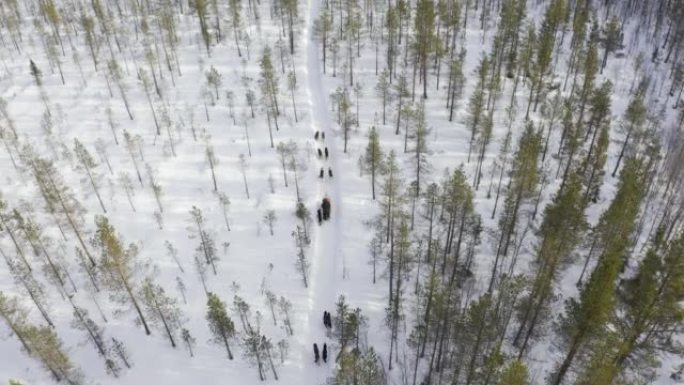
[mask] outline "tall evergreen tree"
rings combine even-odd
[[[376,126],[372,126],[368,136],[368,144],[364,155],[362,159],[362,165],[365,172],[370,173],[371,177],[372,199],[375,200],[376,196],[375,189],[377,177],[385,172],[385,163],[384,154],[380,146],[379,136],[375,127]]]
[[[147,336],[151,333],[139,302],[140,298],[137,291],[136,275],[142,272],[143,267],[137,259],[138,249],[135,244],[131,244],[126,247],[114,228],[105,216],[97,216],[95,220],[97,228],[95,236],[91,242],[101,251],[99,267],[103,274],[102,284],[110,290],[110,299],[121,304],[129,303],[134,307],[140,322],[143,326]]]
[[[551,385],[560,385],[577,356],[582,353],[585,347],[604,332],[616,305],[615,288],[617,278],[623,262],[622,259],[629,247],[636,220],[644,193],[644,162],[635,158],[628,158],[621,173],[616,195],[607,210],[602,214],[596,229],[597,244],[595,248],[599,254],[598,263],[586,283],[580,290],[579,298],[567,300],[565,314],[561,321],[566,354],[552,375]]]
[[[235,335],[235,328],[233,322],[227,314],[225,302],[222,301],[216,294],[209,292],[207,295],[207,311],[206,318],[213,336],[213,341],[218,344],[224,345],[227,351],[229,359],[233,361],[233,355],[230,348],[230,341]]]

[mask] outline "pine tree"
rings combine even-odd
[[[499,219],[499,231],[496,255],[489,284],[489,293],[493,290],[501,257],[507,256],[517,227],[521,206],[528,200],[534,196],[537,190],[539,181],[539,157],[542,148],[540,132],[536,132],[531,122],[529,122],[519,141],[518,149],[515,155],[510,175],[509,185],[505,202],[504,210]]]
[[[297,252],[295,266],[296,270],[300,273],[305,288],[308,287],[310,272],[311,265],[306,256],[305,249],[307,242],[305,238],[304,234],[299,225],[297,225],[296,230],[292,232],[292,236],[295,241],[295,244]]]
[[[465,50],[463,50],[458,54],[457,58],[452,60],[449,66],[449,92],[447,98],[447,107],[449,110],[449,122],[453,121],[455,108],[457,104],[461,99],[465,82],[465,78],[463,74],[463,67],[465,56]],[[457,6],[452,8],[458,8]]]
[[[478,77],[478,82],[476,87],[471,96],[468,107],[467,125],[470,130],[470,136],[468,158],[468,163],[469,163],[473,145],[476,137],[480,131],[485,107],[484,96],[485,98],[485,81],[488,75],[489,69],[489,60],[484,56],[480,61],[477,71]]]
[[[230,205],[230,200],[228,196],[223,192],[218,192],[217,195],[218,196],[220,205],[221,205],[222,213],[227,230],[230,231],[230,226],[228,218],[228,213]]]
[[[190,213],[190,220],[191,226],[189,227],[190,233],[189,237],[192,239],[195,238],[199,238],[200,243],[196,250],[199,255],[204,258],[207,265],[211,265],[214,275],[217,274],[215,263],[219,260],[216,250],[215,242],[211,234],[206,228],[205,220],[201,210],[195,206],[193,206],[189,213]]]
[[[436,17],[434,4],[433,0],[417,0],[414,22],[414,32],[412,44],[412,48],[418,64],[420,64],[421,77],[423,86],[423,98],[427,100],[427,89],[428,59],[438,48],[440,42],[435,34],[435,23]]]
[[[279,158],[283,172],[284,183],[285,187],[288,187],[287,170],[287,164],[294,151],[296,145],[294,141],[290,141],[286,143],[282,142],[279,142],[276,148],[276,152],[278,153]]]
[[[205,44],[206,50],[208,55],[210,54],[210,50],[211,36],[209,32],[206,18],[207,16],[207,0],[195,0],[189,5],[194,8],[197,14],[199,21],[200,25],[200,29],[201,35]]]
[[[319,14],[318,19],[314,20],[313,30],[314,36],[320,41],[321,45],[322,53],[323,71],[324,75],[326,72],[327,52],[329,45],[330,34],[332,30],[333,26],[333,21],[330,12],[328,12],[328,9],[325,9]]]
[[[588,343],[605,329],[616,304],[615,291],[616,280],[620,270],[624,253],[628,250],[645,187],[643,182],[644,170],[643,162],[634,158],[628,158],[621,173],[617,192],[610,206],[601,216],[595,230],[596,244],[594,248],[599,253],[598,264],[581,290],[578,299],[570,299],[566,304],[566,312],[561,324],[566,347],[566,354],[552,377],[551,385],[560,385],[576,357]]]
[[[531,75],[530,96],[528,102],[526,117],[529,117],[530,106],[534,95],[534,110],[536,110],[542,91],[546,74],[551,63],[554,50],[557,31],[563,21],[562,18],[565,12],[566,5],[564,0],[554,0],[549,5],[544,16],[540,29],[538,43],[535,60],[531,68]]]
[[[49,281],[57,286],[59,291],[65,291],[65,271],[62,267],[62,263],[49,252],[46,246],[50,244],[50,239],[44,235],[41,227],[36,223],[34,219],[28,216],[24,217],[17,209],[14,209],[13,214],[17,227],[21,230],[24,238],[29,244],[33,250],[35,256],[43,256],[46,262],[45,271]]]
[[[208,86],[214,89],[215,93],[216,100],[220,99],[219,89],[222,84],[222,76],[214,66],[212,65],[205,75],[206,77],[206,81]]]
[[[76,236],[79,243],[83,251],[94,266],[96,264],[83,238],[83,232],[82,225],[83,220],[82,215],[85,211],[74,195],[68,184],[63,180],[61,175],[52,162],[37,156],[29,145],[22,150],[22,156],[23,160],[31,170],[35,178],[41,194],[45,201],[47,210],[53,217],[58,228],[63,236],[62,226],[59,219],[65,220]],[[62,214],[62,218],[58,218],[58,214]]]
[[[285,298],[286,297],[281,296],[278,302],[278,307],[280,311],[286,333],[291,336],[294,335],[291,320],[291,315],[292,305],[290,301]]]
[[[239,41],[242,24],[241,17],[241,11],[242,3],[237,0],[229,0],[228,4],[229,8],[230,21],[233,28],[233,32],[235,43],[239,57],[242,57],[240,47]]]
[[[172,347],[176,347],[174,336],[181,327],[182,318],[180,310],[177,305],[176,300],[167,296],[164,290],[161,286],[156,284],[149,277],[144,280],[141,290],[141,298],[146,310],[150,322],[158,327],[163,326],[163,329],[171,343]]]
[[[351,109],[351,100],[347,88],[345,88],[342,93],[339,101],[338,108],[338,115],[341,119],[339,122],[343,132],[344,143],[343,152],[347,154],[347,149],[348,145],[349,137],[352,127],[355,123],[355,117]]]
[[[64,380],[71,385],[83,384],[82,375],[79,370],[75,368],[69,357],[62,347],[62,342],[54,330],[50,327],[27,325],[24,331],[26,339],[30,348],[32,357],[36,358],[54,377],[58,381]]]
[[[108,75],[113,81],[116,85],[120,93],[122,100],[124,104],[130,120],[133,120],[134,118],[131,111],[127,95],[127,88],[123,80],[123,75],[119,64],[115,59],[111,59],[108,63]]]
[[[527,367],[522,361],[518,360],[514,360],[509,363],[504,369],[497,384],[498,385],[530,385],[530,382]]]
[[[278,123],[277,118],[280,114],[278,103],[278,79],[271,60],[271,52],[269,47],[265,47],[260,62],[260,67],[261,69],[259,82],[262,95],[268,115],[273,118],[278,131]]]
[[[0,316],[5,322],[11,331],[21,343],[25,351],[29,354],[31,354],[31,350],[25,335],[25,329],[27,325],[28,309],[23,308],[16,297],[7,297],[0,290]]]
[[[386,123],[386,108],[392,99],[390,79],[389,80],[390,74],[386,68],[380,74],[375,89],[377,96],[381,99],[382,105],[382,124],[385,125]]]
[[[384,159],[384,154],[380,146],[379,136],[374,125],[368,135],[368,144],[362,160],[363,172],[370,173],[371,177],[372,198],[374,201],[376,197],[375,188],[377,176],[383,174],[385,168]]]
[[[268,226],[270,235],[273,236],[274,234],[274,230],[273,232],[274,225],[277,220],[277,217],[275,213],[275,210],[267,210],[266,213],[263,218],[263,222]]]
[[[390,234],[395,214],[403,210],[404,198],[401,188],[403,182],[401,178],[400,171],[394,151],[391,150],[385,162],[386,167],[385,178],[381,185],[381,195],[380,200],[381,212],[379,221],[386,234],[386,242],[390,242]]]
[[[622,24],[617,16],[613,15],[607,22],[605,26],[603,42],[605,47],[600,71],[602,74],[606,65],[609,54],[617,50],[622,43]]]
[[[537,325],[545,322],[550,316],[548,308],[553,297],[553,284],[560,271],[561,267],[570,260],[573,250],[579,245],[587,225],[584,214],[586,205],[581,195],[581,181],[577,173],[572,173],[565,188],[557,192],[552,201],[545,209],[543,219],[538,232],[539,241],[536,250],[534,269],[530,291],[519,306],[519,327],[514,339],[514,345],[519,346],[519,358],[523,355],[531,338],[536,335]]]
[[[226,311],[226,305],[216,294],[209,292],[207,295],[207,311],[206,318],[211,332],[213,336],[213,342],[220,345],[224,345],[227,351],[229,359],[233,361],[233,356],[231,351],[229,342],[235,335],[235,328],[233,323]]]
[[[136,275],[142,272],[143,268],[137,259],[138,249],[135,244],[130,244],[126,247],[114,228],[105,216],[97,216],[95,220],[97,230],[92,242],[101,252],[99,267],[103,275],[102,284],[110,290],[110,300],[121,304],[130,303],[135,309],[139,320],[142,324],[147,335],[151,333],[141,309],[137,292]]]
[[[427,136],[429,135],[430,131],[427,125],[424,102],[421,102],[413,115],[415,127],[414,128],[414,138],[415,140],[413,150],[415,154],[413,166],[415,174],[416,187],[415,196],[420,196],[421,192],[421,178],[430,170],[430,166],[427,157],[428,150],[427,145]]]
[[[190,333],[188,329],[183,328],[181,331],[181,337],[183,341],[184,344],[188,350],[190,357],[194,357],[193,348],[196,344],[196,340]]]
[[[618,289],[619,298],[622,302],[613,316],[616,328],[608,331],[607,336],[600,339],[599,346],[590,357],[581,377],[585,383],[598,379],[595,384],[612,384],[629,370],[638,373],[645,369],[655,368],[658,364],[657,351],[677,351],[670,334],[684,319],[684,308],[677,299],[684,293],[684,265],[682,261],[684,254],[684,236],[681,235],[668,244],[664,244],[660,236],[656,236],[656,240],[639,264],[636,275],[623,283]]]
[[[104,361],[107,366],[107,360],[110,360],[110,353],[103,336],[103,330],[88,316],[88,312],[84,309],[77,306],[72,301],[73,312],[74,318],[72,322],[72,326],[87,333],[88,339],[93,344]],[[115,377],[118,376],[119,369],[118,371],[115,365],[110,366]]]
[[[214,192],[218,191],[215,169],[218,163],[218,160],[215,154],[214,147],[210,144],[210,140],[207,136],[206,141],[205,156],[211,172]]]
[[[107,212],[100,195],[98,186],[96,182],[97,177],[94,173],[94,169],[98,166],[97,164],[85,147],[76,137],[74,140],[74,151],[82,169],[85,171],[88,178],[103,211],[105,213]]]
[[[16,223],[16,215],[11,215],[15,212],[10,213],[5,211],[8,207],[6,201],[2,199],[2,195],[0,195],[0,223],[1,229],[9,235],[17,255],[29,273],[32,271],[32,266],[28,260],[21,242],[21,240],[15,232],[15,229],[21,229]]]
[[[633,142],[638,141],[642,135],[642,127],[647,118],[647,110],[644,104],[644,97],[642,92],[638,92],[631,100],[625,112],[622,127],[625,132],[625,138],[619,154],[618,159],[611,175],[615,178],[621,162],[628,148],[634,148]]]
[[[44,287],[23,264],[19,264],[7,257],[1,249],[0,250],[3,256],[13,277],[16,284],[19,283],[38,310],[43,318],[49,326],[54,327],[52,320],[48,313],[48,304],[45,297],[45,291]]]

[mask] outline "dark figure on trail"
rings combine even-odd
[[[320,207],[317,211],[317,215],[319,226],[322,222],[322,213]]]
[[[325,137],[325,132],[322,132],[321,135],[321,137],[324,141]]]
[[[318,364],[319,360],[319,351],[318,347],[316,343],[313,344],[314,355],[315,363]]]
[[[326,311],[324,311],[323,318],[324,327],[329,328],[330,317],[330,313]]]
[[[322,353],[322,357],[323,361],[327,363],[327,345],[328,344],[324,343]]]
[[[314,136],[316,141],[317,139],[318,141],[319,135],[319,131],[316,131]]]
[[[332,178],[333,177],[333,173],[331,168],[329,166],[328,171],[329,178],[330,177]]]
[[[324,176],[324,169],[325,168],[321,167],[319,175],[319,178],[323,178]]]
[[[317,149],[319,159],[321,156],[322,158],[322,152],[320,148]]]
[[[321,209],[322,209],[323,217],[324,220],[328,220],[330,217],[331,203],[329,198],[325,197],[322,202]]]
[[[328,149],[329,148],[325,147],[325,158],[328,159],[329,155]]]

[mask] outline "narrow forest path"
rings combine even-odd
[[[309,208],[313,217],[315,229],[311,232],[313,238],[308,257],[311,264],[309,292],[309,308],[307,333],[303,356],[311,361],[304,363],[304,377],[301,383],[325,384],[334,367],[334,358],[337,353],[330,345],[332,341],[327,335],[323,322],[323,311],[334,313],[334,306],[337,295],[336,280],[340,278],[337,273],[339,262],[339,238],[343,224],[343,208],[340,190],[342,173],[337,166],[338,152],[336,145],[336,134],[327,103],[328,97],[323,84],[323,76],[320,65],[319,48],[314,39],[313,32],[313,25],[319,14],[322,0],[308,0],[308,16],[304,38],[307,57],[307,82],[309,102],[312,113],[312,126],[311,139],[314,143],[314,151],[328,149],[329,155],[327,159],[324,155],[313,162],[309,171],[318,175],[320,168],[324,168],[324,178],[317,180],[317,191],[312,197]],[[330,219],[319,225],[316,218],[316,211],[325,195],[332,201]],[[316,366],[313,362],[313,343],[317,343],[322,354],[323,344],[328,343],[328,363],[319,362],[319,367],[314,370],[306,370]],[[325,139],[314,140],[315,131],[325,132]],[[332,169],[334,177],[328,176],[328,168]]]

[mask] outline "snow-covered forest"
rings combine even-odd
[[[302,385],[659,385],[684,383],[684,0],[1,0],[0,17],[0,384],[256,384],[264,382]]]

